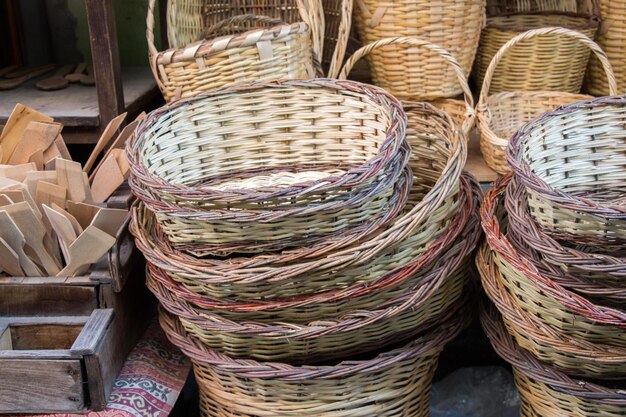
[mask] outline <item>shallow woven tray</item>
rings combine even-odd
[[[557,37],[564,42],[573,42],[583,48],[591,50],[601,61],[608,78],[614,80],[610,63],[599,46],[583,34],[564,28],[543,28],[525,32],[512,38],[498,50],[489,64],[483,81],[477,106],[477,119],[480,136],[481,152],[488,166],[499,173],[505,173],[510,171],[506,158],[505,152],[510,137],[525,124],[533,120],[543,113],[570,102],[585,100],[592,97],[586,95],[567,93],[558,90],[548,91],[510,91],[493,94],[492,84],[497,80],[496,72],[505,70],[515,74],[520,70],[527,70],[526,66],[520,64],[512,69],[504,65],[508,55],[519,47],[536,41],[540,39]],[[536,76],[544,76],[545,72]]]
[[[351,81],[303,80],[271,83],[242,84],[176,102],[151,113],[138,127],[127,147],[127,152],[131,165],[131,186],[135,194],[155,213],[169,239],[181,249],[201,253],[240,251],[246,252],[278,250],[290,246],[305,245],[366,221],[383,211],[395,184],[401,177],[410,156],[405,137],[406,117],[398,101],[380,89]]]
[[[481,278],[484,290],[501,313],[508,332],[515,338],[516,343],[540,360],[549,364],[569,375],[605,379],[623,379],[626,375],[626,348],[617,348],[570,337],[563,333],[544,325],[538,320],[524,311],[516,304],[515,299],[507,290],[503,283],[504,278],[493,261],[491,253],[486,244],[478,252],[476,262]]]
[[[521,401],[521,417],[558,416],[587,417],[612,417],[623,416],[626,412],[626,394],[622,387],[618,388],[609,388],[610,383],[594,382],[572,378],[561,372],[539,361],[516,344],[512,337],[508,335],[494,307],[486,307],[481,310],[481,323],[490,340],[493,347],[499,355],[513,366],[515,378]]]
[[[453,55],[460,64],[465,77],[469,75],[472,65],[485,19],[485,1],[481,0],[438,1],[426,0],[396,0],[392,2],[377,0],[356,0],[354,8],[354,23],[363,44],[368,44],[392,36],[421,38],[436,43]],[[428,101],[440,98],[451,98],[462,94],[455,70],[442,60],[438,53],[424,51],[405,44],[392,43],[373,51],[367,57],[373,83],[382,87],[404,101]]]
[[[545,114],[523,128],[513,136],[507,150],[507,159],[520,184],[525,188],[530,212],[533,218],[547,233],[556,238],[574,243],[622,248],[626,240],[626,134],[623,127],[623,121],[626,114],[626,96],[600,98],[589,101],[570,104]]]
[[[431,383],[439,354],[447,342],[456,336],[471,318],[473,314],[462,314],[451,320],[441,323],[432,331],[418,337],[404,347],[382,352],[373,357],[341,361],[340,356],[332,364],[317,366],[291,366],[283,363],[261,362],[235,359],[208,349],[188,335],[180,323],[165,313],[160,316],[161,324],[170,340],[192,359],[200,393],[200,406],[205,416],[226,416],[233,417],[269,415],[277,417],[294,415],[294,410],[300,415],[313,415],[317,417],[335,417],[340,415],[394,417],[401,415],[416,417],[428,417]]]
[[[504,192],[512,176],[508,175],[498,180],[486,194],[481,209],[481,221],[494,261],[503,277],[502,281],[517,305],[544,325],[563,333],[573,338],[620,348],[626,348],[626,312],[616,309],[597,305],[540,274],[531,262],[521,257],[505,236],[501,215]]]
[[[466,220],[455,220],[459,207],[463,207],[463,199],[469,195],[468,182],[464,186],[467,192],[459,198],[459,176],[465,160],[465,145],[459,134],[452,129],[450,119],[427,104],[416,106],[411,112],[412,126],[417,126],[409,138],[414,154],[410,163],[415,175],[411,196],[404,212],[386,229],[367,234],[361,233],[306,248],[250,257],[241,257],[224,260],[211,258],[201,259],[175,251],[156,233],[145,216],[140,220],[136,211],[131,230],[136,236],[138,245],[151,262],[166,270],[172,278],[194,292],[213,297],[235,297],[240,300],[253,300],[305,295],[348,286],[356,280],[369,280],[377,278],[407,262],[429,247],[433,255],[447,246],[461,230]],[[386,267],[371,269],[372,264]],[[345,277],[337,281],[332,277]]]

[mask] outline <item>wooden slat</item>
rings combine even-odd
[[[75,324],[71,325],[63,324],[30,324],[26,325],[22,324],[20,325],[12,325],[8,328],[11,334],[12,346],[14,350],[50,350],[61,349],[65,350],[70,348],[84,328],[83,324]]]
[[[16,284],[0,284],[0,316],[34,316],[44,314],[52,316],[67,315],[88,315],[98,307],[98,295],[95,286],[81,286],[53,283],[49,284],[41,283],[35,284],[20,283]]]
[[[80,334],[75,341],[71,348],[72,353],[84,355],[90,355],[95,353],[97,348],[102,342],[102,340],[105,336],[107,329],[110,325],[114,316],[114,309],[98,309],[93,311],[89,319],[83,328]]]
[[[83,380],[80,360],[18,360],[0,359],[0,412],[23,412],[63,412],[80,411],[85,408],[85,402],[83,394]]]

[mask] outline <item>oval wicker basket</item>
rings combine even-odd
[[[515,339],[516,343],[540,360],[570,375],[585,377],[605,379],[623,379],[626,375],[626,348],[618,348],[589,342],[569,336],[545,325],[517,305],[513,296],[508,293],[503,282],[505,278],[500,272],[492,257],[488,245],[483,245],[476,258],[476,262],[485,292],[500,312],[508,331]]]
[[[202,40],[158,52],[154,40],[154,13],[156,0],[150,0],[148,11],[146,32],[152,72],[166,102],[194,95],[200,92],[239,82],[262,80],[311,78],[317,75],[314,61],[320,56],[322,44],[321,36],[318,32],[323,28],[323,17],[320,2],[311,0],[294,0],[288,9],[299,10],[303,20],[271,27],[241,28],[245,32]],[[233,15],[224,15],[220,20],[248,14],[245,9]],[[219,14],[225,12],[222,1]]]
[[[231,291],[228,298],[218,298],[206,294],[205,285],[181,277],[182,271],[169,264],[169,259],[177,256],[174,251],[160,252],[161,245],[154,244],[159,238],[150,224],[150,213],[138,207],[134,208],[130,231],[136,236],[137,246],[145,255],[148,262],[152,267],[152,276],[147,285],[160,293],[164,287],[178,299],[183,300],[196,307],[218,313],[225,318],[248,319],[259,321],[288,321],[296,323],[303,323],[327,316],[336,316],[349,311],[369,308],[373,305],[405,293],[419,277],[431,270],[437,259],[443,255],[452,256],[471,242],[472,231],[478,220],[475,216],[481,199],[481,193],[477,183],[472,182],[472,198],[463,180],[460,196],[461,207],[446,232],[431,242],[421,243],[431,237],[428,229],[403,242],[402,247],[360,268],[340,270],[326,275],[312,285],[311,280],[302,282],[285,280],[280,287],[270,281],[268,286],[263,280],[256,287],[261,289],[255,294],[251,288],[243,298],[238,291]],[[264,291],[265,287],[278,289],[266,297]],[[299,295],[279,298],[282,292]],[[225,286],[222,292],[233,288]]]
[[[409,115],[412,128],[408,139],[414,151],[410,164],[415,178],[406,210],[385,229],[368,234],[356,233],[341,240],[271,254],[222,260],[213,258],[200,259],[170,250],[164,245],[158,244],[163,240],[153,236],[143,240],[150,244],[142,248],[149,260],[165,270],[178,282],[197,293],[219,298],[236,296],[239,300],[268,299],[281,297],[298,296],[327,291],[328,287],[341,288],[358,280],[376,279],[427,249],[434,257],[459,233],[464,224],[455,219],[469,192],[459,196],[460,176],[465,161],[466,149],[459,132],[453,128],[450,118],[426,103],[413,108]],[[139,224],[137,228],[150,231],[152,227]],[[383,268],[370,268],[378,262]],[[141,238],[136,241],[141,248]],[[405,242],[401,250],[396,250]],[[342,280],[334,280],[338,275]]]
[[[567,246],[547,235],[534,221],[528,211],[526,196],[522,187],[514,179],[509,185],[507,190],[505,204],[509,219],[508,236],[513,244],[523,257],[531,260],[541,273],[548,278],[576,291],[591,297],[599,303],[606,302],[621,304],[626,303],[626,255],[622,249],[622,253],[607,254],[580,250],[579,248]]]
[[[362,58],[375,51],[388,45],[407,45],[425,49],[441,57],[452,69],[456,76],[463,93],[463,99],[447,98],[439,98],[430,102],[433,105],[449,114],[455,123],[463,132],[466,137],[466,139],[474,125],[475,119],[474,102],[472,93],[467,83],[466,76],[457,60],[447,51],[439,46],[424,40],[412,37],[394,37],[392,38],[385,38],[369,44],[357,50],[346,62],[339,76],[339,79],[346,79],[357,62]],[[405,101],[404,105],[405,111],[409,112],[412,104]],[[419,63],[415,65],[414,71],[421,68]],[[423,65],[429,65],[431,61],[425,61]]]
[[[355,0],[355,24],[363,44],[369,44],[390,36],[407,37],[414,37],[435,42],[455,57],[461,66],[465,78],[469,76],[485,17],[485,0],[397,0],[392,2],[377,0]],[[379,49],[374,50],[367,57],[374,84],[381,86],[400,99],[406,101],[422,101],[448,97],[455,97],[463,93],[454,68],[444,62],[436,51],[425,52],[404,43],[390,43]]]
[[[491,85],[496,70],[503,61],[503,57],[516,45],[537,37],[556,36],[576,42],[592,50],[603,63],[608,78],[614,80],[612,70],[607,58],[602,51],[593,41],[582,34],[565,28],[542,28],[523,33],[510,40],[494,55],[484,78],[477,106],[477,120],[480,137],[481,153],[488,166],[497,172],[502,174],[511,171],[506,161],[505,151],[510,137],[526,123],[532,121],[541,114],[563,104],[592,98],[585,95],[565,93],[557,91],[519,91],[491,94]],[[518,64],[522,68],[526,70],[525,66]]]
[[[589,58],[589,49],[570,37],[563,37],[556,33],[549,35],[532,38],[510,50],[502,60],[502,65],[492,74],[491,89],[493,93],[517,91],[556,91],[575,94],[580,93]],[[487,25],[482,31],[474,68],[474,74],[477,85],[483,84],[489,65],[498,51],[513,38],[530,30],[548,27],[561,27],[581,33],[593,40],[599,23],[597,17],[574,14],[549,14],[542,13],[525,13],[491,17],[487,19]]]
[[[481,209],[481,221],[494,261],[503,277],[503,282],[516,304],[543,325],[572,338],[619,348],[626,348],[626,311],[597,305],[540,274],[531,262],[522,258],[504,234],[503,225],[497,214],[503,204],[505,188],[512,178],[508,175],[498,180],[486,194]]]
[[[594,382],[574,379],[559,371],[539,361],[517,345],[513,339],[508,335],[494,307],[484,307],[481,312],[481,320],[482,326],[490,340],[493,347],[501,357],[512,365],[521,401],[521,417],[558,416],[585,417],[616,417],[626,415],[626,394],[623,387],[615,388],[608,388],[612,384],[598,385],[603,382]]]
[[[538,119],[527,125],[514,135],[507,151],[507,158],[519,182],[526,189],[528,206],[531,214],[545,232],[556,238],[576,243],[602,246],[613,245],[623,249],[626,238],[626,135],[623,128],[623,120],[626,115],[626,96],[615,96],[567,105],[543,115]]]
[[[595,40],[606,53],[613,67],[617,81],[617,86],[619,94],[626,94],[626,19],[623,18],[626,11],[626,0],[599,0],[600,6],[601,23]],[[589,64],[586,82],[586,88],[589,93],[598,96],[610,94],[609,85],[608,81],[603,71],[601,62],[593,57],[591,57]]]
[[[237,360],[208,349],[188,335],[176,319],[162,312],[160,322],[169,340],[192,359],[200,393],[200,406],[204,416],[211,417],[249,417],[270,415],[274,417],[294,416],[294,410],[302,416],[331,417],[346,415],[357,417],[377,416],[384,417],[407,415],[414,417],[428,417],[431,383],[439,354],[447,342],[455,337],[468,322],[472,314],[462,315],[452,321],[442,323],[434,330],[418,337],[406,346],[386,351],[372,358],[350,360],[324,366],[291,366],[283,363],[257,362],[249,360]]]
[[[326,80],[303,80],[270,83],[242,84],[206,93],[171,104],[153,112],[139,126],[126,148],[132,170],[130,183],[134,193],[155,213],[169,240],[179,249],[198,254],[267,251],[311,244],[358,226],[379,226],[386,213],[399,210],[405,203],[411,180],[407,165],[411,152],[405,138],[406,117],[399,103],[382,89],[357,83]]]

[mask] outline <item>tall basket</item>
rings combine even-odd
[[[599,0],[600,4],[601,23],[598,32],[596,40],[606,53],[614,69],[618,85],[618,91],[621,95],[626,92],[626,0]],[[598,60],[592,57],[589,63],[586,85],[587,91],[591,94],[599,96],[609,94],[609,83],[603,72],[602,63]]]
[[[610,63],[601,48],[584,34],[564,28],[543,28],[529,31],[516,36],[500,48],[491,61],[485,75],[480,94],[477,107],[477,121],[480,134],[480,145],[482,154],[487,164],[498,173],[507,173],[510,169],[506,161],[505,151],[510,137],[525,124],[545,112],[567,103],[589,99],[591,96],[554,91],[516,91],[491,94],[492,81],[499,66],[505,62],[504,58],[515,45],[540,37],[560,38],[576,42],[582,46],[591,50],[603,64],[605,74],[612,83],[612,93],[616,93],[615,82]],[[518,62],[515,67],[508,67],[508,71],[520,69],[525,70],[522,62]]]
[[[461,66],[451,53],[440,46],[419,38],[407,37],[395,37],[391,38],[385,38],[369,44],[356,51],[346,62],[339,76],[340,79],[346,79],[357,62],[364,57],[390,45],[405,45],[421,49],[437,56],[449,69],[453,71],[457,79],[457,83],[463,93],[463,99],[449,98],[440,98],[433,100],[431,104],[449,114],[457,126],[461,128],[467,141],[467,136],[474,125],[475,115],[473,97],[464,72]],[[426,66],[428,62],[415,64],[414,72],[427,71]],[[411,103],[404,103],[405,110],[409,116]],[[404,96],[411,96],[418,91],[406,91]],[[442,89],[439,97],[444,97],[445,93]]]
[[[453,55],[461,65],[465,78],[469,75],[485,18],[485,0],[398,0],[394,1],[370,0],[355,0],[355,23],[362,42],[366,44],[378,41],[391,35],[401,37],[415,37],[436,43]],[[445,97],[455,97],[463,92],[458,82],[455,70],[442,60],[437,52],[425,52],[407,43],[391,43],[375,50],[368,56],[368,62],[374,84],[383,87],[401,100],[410,101],[427,101]]]

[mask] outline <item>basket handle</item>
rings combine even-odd
[[[203,30],[198,39],[199,40],[205,39],[206,37],[219,31],[220,30],[230,26],[252,21],[267,24],[274,25],[287,24],[281,19],[261,15],[245,14],[230,17],[220,21],[209,27],[206,27],[206,15],[204,20],[206,29]]]
[[[442,47],[419,38],[411,37],[392,37],[379,40],[362,47],[355,52],[346,62],[338,78],[342,80],[346,79],[348,75],[357,61],[374,50],[390,44],[402,44],[423,47],[440,55],[452,68],[456,75],[463,92],[466,109],[466,118],[463,124],[465,129],[465,125],[473,120],[475,114],[473,97],[467,82],[467,79],[460,65],[453,55]]]
[[[337,78],[343,62],[349,39],[352,22],[352,18],[353,0],[342,0],[340,13],[341,15],[341,20],[339,25],[336,44],[328,71],[327,77],[331,78]]]
[[[161,91],[165,91],[165,87],[163,83],[162,83],[158,74],[157,63],[157,59],[158,51],[155,45],[154,38],[154,30],[155,20],[154,13],[156,2],[156,0],[149,0],[148,10],[147,14],[146,23],[146,36],[149,54],[149,58],[150,66],[154,78],[158,86]]]
[[[487,111],[486,100],[488,96],[492,80],[496,69],[501,60],[508,50],[517,44],[525,40],[546,35],[560,35],[572,38],[579,41],[590,49],[600,61],[608,79],[610,95],[617,95],[617,83],[610,63],[605,53],[595,42],[585,35],[576,31],[560,27],[546,27],[527,31],[514,37],[501,47],[499,51],[493,57],[485,74],[477,106],[478,110],[483,111]]]

